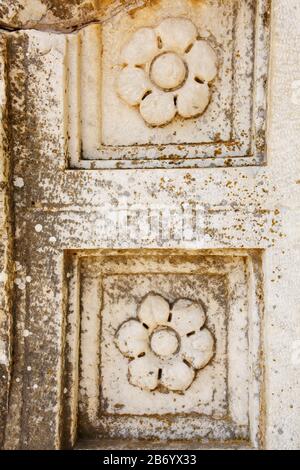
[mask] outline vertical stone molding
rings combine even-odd
[[[185,168],[264,164],[266,157],[265,127],[267,80],[269,57],[269,13],[267,0],[228,2],[200,2],[161,0],[158,5],[146,1],[145,8],[139,8],[131,14],[123,10],[106,22],[89,26],[67,40],[66,58],[69,89],[68,105],[70,145],[68,149],[69,164],[71,168]]]
[[[11,179],[9,152],[9,133],[7,87],[7,44],[5,36],[0,36],[0,448],[3,443],[5,427],[8,409],[8,397],[10,381],[11,363],[11,339],[12,317],[12,305],[11,301],[13,269],[12,256],[12,228],[11,205],[11,196],[10,177]]]

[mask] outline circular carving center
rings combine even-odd
[[[154,332],[151,338],[151,347],[154,353],[159,356],[166,357],[170,356],[176,352],[178,348],[179,344],[178,339],[176,334],[173,330],[169,329],[161,329]]]
[[[165,90],[172,90],[178,88],[182,85],[186,78],[187,70],[185,64],[181,58],[175,53],[168,52],[160,55],[155,58],[152,64],[150,73],[152,81],[159,87]]]

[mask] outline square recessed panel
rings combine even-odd
[[[149,415],[154,414],[199,413],[222,418],[226,417],[228,412],[227,389],[227,370],[226,357],[227,345],[226,322],[226,280],[224,276],[213,276],[174,274],[141,274],[137,275],[123,275],[109,276],[103,279],[102,341],[101,348],[101,365],[102,387],[101,407],[106,413],[111,414]],[[205,326],[218,340],[215,345],[216,349],[214,357],[210,364],[200,370],[196,371],[196,376],[191,385],[185,393],[179,393],[166,390],[149,392],[132,385],[128,382],[128,369],[129,361],[117,348],[115,342],[115,335],[120,325],[132,318],[136,318],[138,306],[150,291],[166,298],[172,305],[177,299],[187,298],[204,304],[207,316]],[[180,367],[182,359],[179,349],[176,361]],[[191,344],[195,341],[192,334],[189,338]],[[160,365],[164,368],[164,359]]]
[[[102,25],[92,25],[67,39],[68,123],[70,167],[89,168],[127,168],[192,167],[216,165],[239,165],[261,163],[264,157],[265,139],[265,90],[267,79],[268,57],[268,8],[266,0],[246,0],[222,2],[215,0],[204,0],[200,2],[161,0],[153,4],[137,9],[132,13],[120,12]]]
[[[166,1],[161,3],[161,8],[145,9],[138,13],[133,21],[129,15],[121,17],[117,24],[113,23],[103,27],[103,56],[102,63],[103,71],[102,94],[102,137],[104,145],[115,146],[156,145],[181,144],[185,143],[198,144],[218,141],[229,142],[232,134],[232,117],[231,112],[232,102],[233,80],[232,60],[234,43],[234,31],[233,22],[236,16],[233,10],[233,1],[227,5],[207,4],[200,2],[191,9],[189,3],[185,1],[177,3]],[[164,20],[170,16],[174,19],[183,18],[187,21],[186,25],[193,25],[202,39],[201,43],[209,44],[216,55],[217,67],[217,75],[210,83],[212,100],[201,117],[185,119],[177,115],[170,124],[154,127],[146,125],[137,106],[130,106],[117,95],[116,79],[123,67],[122,60],[122,50],[126,44],[132,40],[135,31],[145,27],[157,32],[158,38],[161,25],[165,25]],[[192,63],[187,63],[190,54],[196,54],[192,46],[190,53],[186,53],[179,49],[176,56],[187,64],[188,72],[186,87],[192,79],[196,78],[191,69]],[[185,24],[175,21],[165,26],[174,28],[174,37],[178,34],[179,48]],[[170,56],[165,55],[170,50],[167,45],[164,49],[159,49],[153,54],[159,56],[164,53],[166,61]],[[185,87],[177,87],[173,95],[180,100],[182,91]],[[191,45],[196,47],[199,43],[196,39]],[[167,73],[173,70],[168,68],[161,71]],[[151,72],[146,69],[146,74],[151,76]],[[173,62],[171,65],[175,68],[177,64]],[[192,58],[191,62],[196,62],[196,58]],[[146,47],[142,42],[140,48]],[[155,83],[151,89],[155,91]],[[199,56],[204,51],[199,50]],[[251,61],[248,66],[251,71]],[[173,48],[176,50],[177,42]]]
[[[70,278],[71,293],[71,317],[76,304],[80,305],[80,354],[79,363],[78,420],[79,432],[82,437],[117,439],[170,439],[225,441],[233,440],[256,441],[260,419],[260,378],[251,376],[251,368],[258,367],[260,346],[260,326],[255,295],[259,272],[253,268],[251,256],[246,254],[237,256],[218,253],[205,255],[155,252],[151,254],[111,253],[79,257],[78,273]],[[80,304],[75,298],[80,294]],[[163,342],[159,338],[163,331]]]

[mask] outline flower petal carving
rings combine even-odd
[[[208,85],[205,83],[201,84],[196,82],[192,83],[188,82],[180,92],[178,95],[177,104],[177,108],[179,115],[185,118],[197,116],[203,113],[207,106],[208,106],[210,97]]]
[[[179,299],[173,306],[172,311],[172,315],[171,326],[175,329],[181,337],[195,331],[199,330],[204,324],[205,320],[205,313],[202,307],[199,303],[186,299]]]
[[[151,293],[146,296],[142,302],[138,311],[138,316],[139,320],[151,330],[152,330],[159,325],[164,325],[168,320],[170,310],[169,303],[160,295]]]
[[[206,366],[213,356],[214,352],[214,338],[208,329],[204,327],[206,316],[201,303],[187,299],[179,299],[172,305],[163,297],[159,294],[151,292],[142,301],[137,310],[137,319],[131,319],[122,324],[116,333],[115,340],[117,347],[124,356],[131,359],[128,366],[128,380],[130,384],[143,390],[152,391],[158,389],[159,385],[172,392],[183,392],[189,388],[196,376],[196,371]]]
[[[214,352],[214,340],[212,335],[208,329],[204,328],[203,330],[197,332],[191,336],[186,336],[181,340],[182,356],[196,369],[201,369],[206,366],[212,357]]]
[[[212,81],[215,77],[217,73],[217,58],[215,53],[211,46],[207,42],[203,40],[199,40],[194,43],[191,49],[186,56],[186,61],[188,65],[190,73],[192,76],[192,78],[197,78],[204,81],[208,82]]]
[[[188,19],[180,18],[168,18],[161,22],[159,26],[155,29],[161,40],[163,48],[167,50],[177,51],[183,53],[184,53],[189,46],[196,40],[197,34],[197,30],[193,22]]]
[[[148,336],[147,332],[141,323],[134,319],[132,319],[122,324],[116,334],[115,340],[118,347],[121,352],[126,356],[131,358],[136,357],[140,354],[145,352],[147,348],[148,340]]]
[[[141,65],[146,63],[153,58],[153,57],[158,51],[158,46],[157,37],[154,29],[150,28],[140,28],[134,33],[131,38],[126,45],[122,48],[121,58],[122,62],[126,64],[137,65]]]
[[[121,71],[117,81],[117,90],[119,95],[124,101],[133,106],[138,105],[141,101],[147,91],[151,90],[151,84],[148,78],[143,70],[132,66],[127,66]]]
[[[161,380],[161,384],[170,390],[175,391],[185,391],[190,386],[194,379],[195,375],[194,370],[183,362],[182,361],[178,362],[176,361],[175,363],[169,364],[163,367],[162,372]]]
[[[126,67],[122,69],[116,84],[118,94],[122,100],[130,106],[139,106],[139,112],[146,124],[153,127],[167,126],[177,115],[184,119],[198,117],[205,112],[210,102],[211,92],[208,84],[217,76],[217,57],[211,45],[205,39],[199,39],[197,29],[193,22],[187,18],[166,18],[155,28],[141,28],[134,32],[121,51],[121,65]]]
[[[174,100],[172,95],[157,91],[155,91],[147,96],[141,103],[140,107],[140,111],[142,116],[146,123],[152,126],[161,126],[166,124],[171,121],[175,117],[176,111]]]
[[[145,357],[137,358],[130,362],[129,367],[129,383],[140,388],[151,391],[155,389],[158,385],[158,379],[159,365],[157,361],[153,357],[149,356],[143,356]]]

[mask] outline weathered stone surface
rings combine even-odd
[[[151,0],[54,0],[3,0],[0,5],[0,26],[10,29],[33,29],[67,31],[80,28],[92,22],[103,21],[116,14],[122,9],[133,10],[153,1]]]
[[[255,137],[255,150],[265,158],[248,161],[248,156],[222,160],[224,166],[216,168],[215,156],[201,155],[202,168],[176,168],[176,158],[185,163],[200,143],[179,141],[170,169],[164,168],[165,151],[162,141],[167,127],[152,129],[155,144],[141,150],[159,163],[147,169],[138,142],[132,143],[133,163],[122,169],[122,164],[131,158],[127,147],[118,154],[121,164],[104,171],[116,159],[110,146],[100,149],[102,109],[98,105],[101,94],[101,47],[106,55],[105,78],[114,91],[122,45],[140,27],[157,27],[162,21],[160,8],[170,9],[170,1],[147,2],[130,15],[126,11],[138,2],[58,2],[27,1],[25,5],[9,1],[1,5],[3,27],[72,30],[92,21],[100,22],[72,34],[57,34],[46,31],[2,32],[0,70],[0,137],[1,185],[1,270],[0,347],[1,386],[0,409],[5,448],[58,448],[75,445],[78,428],[82,439],[105,437],[104,442],[86,446],[123,445],[126,438],[199,439],[179,446],[223,446],[227,439],[243,439],[243,446],[277,449],[297,449],[300,444],[299,317],[300,199],[298,144],[300,131],[299,96],[300,4],[295,0],[272,0],[271,64],[268,76],[260,72],[261,82],[250,83],[247,96],[256,97],[259,130]],[[145,368],[139,369],[134,385],[126,377],[137,342],[127,352],[117,340],[122,322],[137,321],[142,299],[151,292],[165,299],[162,315],[181,299],[192,301],[192,307],[203,302],[206,337],[200,340],[208,356],[215,350],[206,365],[173,391],[176,374],[169,374],[163,388],[156,382],[145,390],[139,378],[145,379]],[[177,1],[172,13],[193,20],[196,6],[224,7],[224,2],[188,1]],[[146,337],[157,356],[172,354],[177,338],[177,324],[167,342]],[[250,38],[253,2],[241,1],[246,37]],[[255,65],[262,71],[267,64],[267,50],[258,39]],[[12,260],[15,264],[14,318],[13,339],[11,333],[10,279],[14,273]],[[253,55],[247,55],[247,42],[235,52],[237,60],[253,65]],[[258,16],[268,30],[268,3],[259,1]],[[8,196],[14,205],[14,250],[12,259],[10,243],[12,239]],[[198,359],[189,348],[181,349],[197,371]],[[231,21],[232,2],[226,2],[226,21]],[[114,109],[105,93],[107,116]],[[268,81],[268,108],[265,116],[265,86]],[[118,54],[108,55],[110,44],[118,48]],[[199,404],[195,398],[194,388],[203,396]],[[162,85],[159,66],[154,79]],[[202,387],[201,375],[207,376],[207,388]],[[116,137],[128,138],[122,128]],[[133,119],[140,114],[137,109],[131,109]],[[101,374],[96,366],[101,353]],[[214,15],[203,16],[214,24]],[[190,126],[189,119],[183,119],[183,126]],[[267,123],[266,155],[264,128]],[[129,100],[139,100],[141,91]],[[14,171],[11,176],[8,155]],[[13,343],[13,368],[10,354]],[[175,81],[181,76],[176,68]],[[102,23],[107,14],[112,19]],[[198,441],[208,436],[206,444]],[[200,408],[205,417],[198,418]],[[226,154],[222,146],[220,158]],[[190,407],[186,412],[186,396]]]

